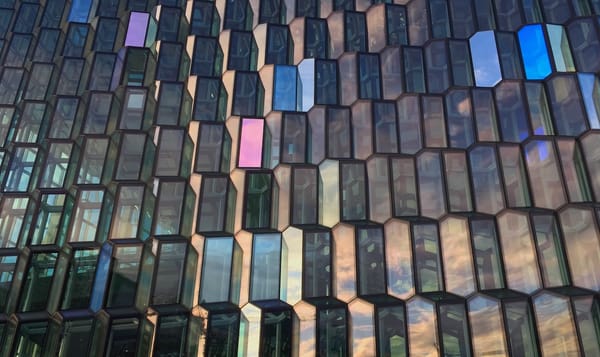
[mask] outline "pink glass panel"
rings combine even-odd
[[[241,135],[239,155],[239,167],[261,167],[262,150],[264,121],[261,119],[252,119],[244,118],[242,121]]]
[[[131,46],[144,47],[147,27],[148,26],[149,14],[141,12],[131,12],[130,18],[128,26],[127,33],[125,41],[125,46]]]

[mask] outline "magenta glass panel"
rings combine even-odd
[[[261,164],[264,120],[260,119],[254,119],[244,118],[242,120],[241,135],[238,166],[241,167],[255,167],[260,168]]]
[[[149,14],[141,12],[131,12],[125,42],[125,46],[131,46],[144,47],[147,28],[148,26]]]

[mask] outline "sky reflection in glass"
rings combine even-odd
[[[476,83],[477,86],[482,87],[492,87],[502,79],[499,60],[496,48],[496,43],[493,31],[483,31],[475,34],[470,40],[470,45],[473,65]]]
[[[250,167],[257,168],[261,167],[262,148],[263,136],[263,129],[264,123],[262,119],[253,119],[245,118],[242,120],[241,137],[239,156],[239,167]]]
[[[551,67],[543,31],[541,25],[529,25],[524,27],[518,32],[519,42],[527,79],[543,79],[551,73]]]

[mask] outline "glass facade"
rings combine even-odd
[[[0,357],[101,356],[358,356],[600,356],[600,0],[96,0],[0,0]]]

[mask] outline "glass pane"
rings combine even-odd
[[[279,299],[279,288],[281,261],[281,236],[278,234],[256,234],[253,239],[252,272],[250,299],[255,301],[258,300]]]

